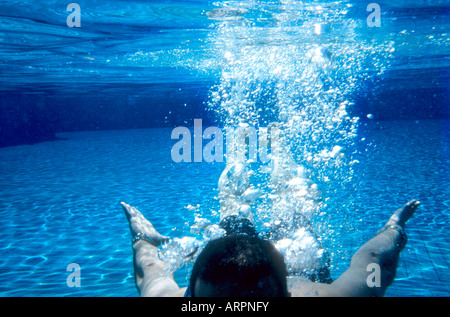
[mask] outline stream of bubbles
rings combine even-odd
[[[230,141],[232,136],[227,134],[226,168],[218,181],[218,186],[221,214],[234,214],[253,219],[261,235],[272,241],[283,254],[290,274],[308,277],[327,263],[329,257],[321,242],[326,232],[326,224],[311,225],[312,219],[325,211],[334,190],[352,182],[353,167],[359,163],[354,157],[359,118],[351,115],[353,104],[352,96],[355,91],[363,88],[363,82],[382,73],[388,68],[389,60],[394,49],[392,42],[374,43],[357,33],[367,21],[348,16],[352,6],[349,1],[312,1],[280,0],[276,1],[229,1],[215,3],[217,8],[207,13],[214,26],[209,38],[211,57],[203,66],[218,69],[219,77],[218,84],[211,88],[208,107],[226,130],[244,133],[244,142]],[[209,222],[207,217],[197,217],[193,227],[204,236],[199,239],[185,237],[177,240],[169,247],[163,249],[162,256],[177,268],[184,262],[174,254],[189,254],[208,240],[223,235],[223,230]],[[257,132],[257,157],[249,157],[249,148],[256,145],[251,140],[249,130]],[[267,160],[261,160],[262,150],[267,150]],[[231,148],[244,155],[230,155]]]

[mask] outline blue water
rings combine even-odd
[[[127,222],[118,202],[125,201],[138,207],[161,233],[174,237],[190,235],[188,223],[193,223],[194,215],[185,208],[189,204],[218,210],[216,183],[223,168],[222,164],[199,163],[186,165],[174,164],[170,157],[170,128],[141,130],[67,133],[61,134],[66,140],[0,149],[1,188],[1,290],[3,296],[136,296],[133,278],[130,238]],[[374,234],[395,209],[414,196],[424,204],[408,225],[409,242],[402,255],[396,279],[386,296],[448,296],[450,290],[449,259],[449,210],[448,161],[449,121],[404,121],[386,123],[383,129],[368,129],[365,133],[367,142],[375,144],[359,156],[366,166],[359,171],[352,187],[345,192],[337,192],[328,208],[341,211],[324,220],[332,230],[324,239],[327,250],[333,254],[332,276],[337,277],[349,264],[349,258],[358,247]],[[81,268],[81,288],[69,288],[66,283],[68,263],[78,263]],[[181,285],[186,285],[186,268],[175,276]]]
[[[66,1],[0,1],[0,296],[138,296],[134,284],[129,228],[119,202],[124,201],[140,209],[162,234],[172,237],[196,236],[190,231],[198,216],[217,224],[220,207],[218,181],[226,163],[173,163],[171,132],[175,126],[192,126],[194,118],[202,118],[205,126],[234,126],[245,123],[261,128],[277,122],[284,134],[283,153],[291,154],[322,192],[321,201],[302,200],[325,249],[331,258],[331,277],[336,278],[348,267],[351,255],[378,231],[394,210],[415,197],[423,205],[408,224],[409,242],[401,256],[397,277],[386,296],[450,296],[449,210],[450,206],[449,165],[450,122],[448,97],[450,60],[448,1],[378,1],[382,9],[381,28],[367,28],[366,2],[359,1],[127,1],[107,1],[78,1],[81,8],[81,28],[68,28]],[[81,287],[68,287],[66,267],[73,262],[80,266]],[[185,287],[192,262],[175,272],[176,282]],[[345,159],[330,158],[329,151],[337,146],[345,149]],[[262,170],[248,164],[261,179],[260,187],[267,180]],[[268,207],[268,200],[261,199],[259,209]],[[187,206],[198,206],[194,212]]]
[[[123,296],[136,295],[133,278],[130,235],[126,219],[119,203],[123,200],[140,208],[163,234],[174,236],[185,233],[184,223],[193,220],[184,207],[191,203],[206,203],[214,193],[214,173],[200,165],[192,166],[188,169],[171,161],[167,138],[171,131],[155,129],[105,132],[85,132],[63,135],[69,139],[30,146],[21,146],[1,149],[2,175],[2,223],[2,271],[1,278],[2,296],[60,296],[64,295],[105,296]],[[77,263],[81,266],[82,287],[78,289],[66,287],[66,268],[69,263]]]

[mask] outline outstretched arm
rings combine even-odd
[[[137,289],[141,297],[156,297],[169,296],[178,297],[183,296],[185,290],[179,288],[172,276],[165,271],[167,264],[159,259],[157,247],[168,238],[158,233],[153,226],[136,208],[132,207],[127,204],[122,202],[121,204],[125,212],[133,239],[132,245],[133,249],[133,262],[135,274],[135,280]]]
[[[366,242],[352,257],[350,267],[337,279],[330,285],[314,283],[299,286],[300,294],[301,295],[306,293],[311,296],[347,296],[351,297],[374,296],[383,296],[387,288],[394,280],[398,263],[399,256],[407,241],[406,235],[404,231],[405,224],[414,213],[420,204],[417,200],[412,200],[394,213],[386,224],[375,237]],[[368,278],[372,272],[372,268],[379,269],[380,285],[369,285]]]

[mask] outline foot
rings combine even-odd
[[[415,212],[420,205],[420,202],[416,200],[412,200],[406,204],[401,208],[396,211],[391,217],[387,223],[386,226],[397,225],[403,228],[407,222]]]
[[[141,212],[134,207],[133,207],[123,202],[121,204],[128,220],[132,237],[136,236],[137,233],[142,233],[146,235],[153,241],[155,246],[159,246],[162,243],[170,239],[170,237],[164,236],[157,232],[153,225],[143,216]]]

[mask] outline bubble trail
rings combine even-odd
[[[254,221],[262,235],[272,240],[284,255],[290,274],[307,275],[325,264],[326,258],[318,236],[326,235],[326,223],[312,229],[311,220],[324,210],[336,187],[351,182],[354,164],[358,162],[352,158],[359,120],[351,115],[353,106],[352,95],[376,74],[381,74],[388,68],[393,44],[382,41],[376,44],[360,35],[361,21],[348,15],[352,5],[349,1],[300,1],[292,0],[270,1],[228,1],[215,3],[216,8],[206,14],[214,25],[208,39],[211,58],[200,63],[205,68],[214,69],[219,75],[218,84],[211,88],[208,107],[227,131],[227,142],[226,165],[218,184],[221,216],[232,214],[250,218]],[[268,162],[249,158],[250,136],[245,134],[250,127],[259,132],[258,153],[265,148],[269,149]]]

